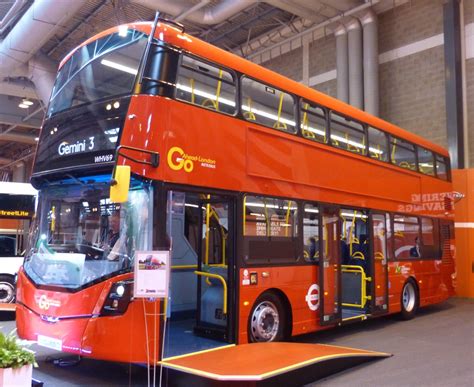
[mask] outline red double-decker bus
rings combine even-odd
[[[162,21],[156,25],[141,22],[110,29],[84,42],[61,62],[39,141],[32,182],[39,191],[39,206],[27,257],[18,278],[17,321],[19,335],[48,347],[93,358],[129,362],[150,362],[167,357],[231,344],[284,340],[288,337],[396,312],[410,319],[419,307],[440,302],[454,294],[453,219],[449,159],[446,150],[382,120],[193,37],[174,24]],[[137,251],[171,250],[172,273],[168,300],[133,298],[133,263]],[[109,195],[113,166],[130,166],[131,178],[128,197],[124,203],[111,202]]]

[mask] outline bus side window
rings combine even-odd
[[[447,165],[446,158],[442,157],[443,156],[436,155],[436,173],[437,177],[443,180],[449,180],[448,178],[449,174],[448,173],[448,169]]]
[[[383,132],[375,128],[368,126],[369,148],[369,157],[382,161],[388,161],[388,142],[386,133]]]
[[[418,147],[418,168],[420,172],[428,175],[433,176],[435,175],[434,164],[434,157],[433,152],[430,151],[421,147]]]
[[[241,79],[241,106],[244,118],[272,128],[287,132],[296,133],[294,106],[294,99],[290,94],[245,77]],[[251,106],[249,101],[252,102]]]
[[[391,153],[391,157],[390,157],[392,164],[396,165],[403,168],[415,171],[417,170],[416,164],[415,149],[414,145],[406,141],[393,137],[390,138]]]
[[[330,118],[330,132],[331,144],[336,147],[342,149],[347,150],[354,153],[358,153],[362,155],[366,155],[366,146],[367,142],[363,126],[360,123],[344,117],[334,112],[331,112]]]
[[[298,206],[295,201],[283,199],[267,197],[246,195],[244,198],[244,207],[243,230],[244,240],[245,260],[251,263],[281,263],[286,262],[291,263],[297,261],[302,252],[298,250],[299,246],[298,231]]]
[[[403,259],[417,259],[422,258],[422,253],[420,237],[420,225],[417,217],[394,214],[394,242],[395,258],[396,260]]]
[[[440,244],[439,239],[439,229],[438,220],[424,217],[421,217],[422,235],[422,257],[428,258],[439,259],[441,255],[439,247]]]
[[[327,132],[326,126],[327,124],[326,117],[326,113],[324,109],[306,101],[301,101],[301,123],[300,121],[301,132],[304,137],[311,140],[324,143],[326,142]]]
[[[176,98],[197,105],[213,110],[228,114],[234,114],[236,110],[235,97],[236,99],[236,89],[234,79],[231,73],[215,66],[183,54],[181,64],[179,69],[176,89]]]

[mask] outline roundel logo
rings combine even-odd
[[[310,310],[312,311],[316,311],[319,307],[319,286],[316,284],[312,284],[309,288],[306,296],[305,299]]]
[[[167,156],[167,160],[169,167],[173,170],[178,171],[182,169],[186,172],[191,172],[194,167],[193,161],[185,158],[185,152],[179,147],[172,147],[168,152]]]

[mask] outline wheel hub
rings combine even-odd
[[[0,282],[0,303],[10,303],[13,301],[14,297],[14,289],[12,285],[10,283],[6,282]]]
[[[404,309],[408,312],[410,312],[414,309],[415,305],[415,301],[416,297],[415,296],[415,290],[412,284],[411,283],[407,283],[403,290],[403,297],[402,295],[403,305]]]
[[[270,341],[274,340],[278,332],[279,324],[279,318],[277,309],[273,303],[266,301],[258,305],[255,309],[252,316],[251,325],[253,336],[257,341]]]

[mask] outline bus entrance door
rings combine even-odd
[[[170,283],[170,291],[163,347],[163,358],[171,357],[214,348],[233,343],[232,305],[233,273],[233,236],[234,202],[232,198],[213,194],[181,191],[168,191],[167,220],[167,233],[171,241],[172,249],[172,263]]]
[[[197,277],[197,321],[194,330],[196,334],[221,340],[228,341],[229,336],[229,325],[232,320],[229,316],[231,310],[229,306],[231,286],[229,286],[232,278],[228,269],[232,267],[233,241],[229,227],[232,223],[232,202],[216,196],[205,195],[199,204],[202,210],[200,214],[200,244],[197,269],[195,273]]]
[[[319,281],[320,283],[322,299],[320,303],[321,307],[321,312],[320,325],[332,325],[337,322],[341,321],[341,296],[340,291],[341,269],[340,238],[340,227],[339,208],[335,207],[322,207],[322,236],[323,244],[321,249],[322,257],[320,260]]]

